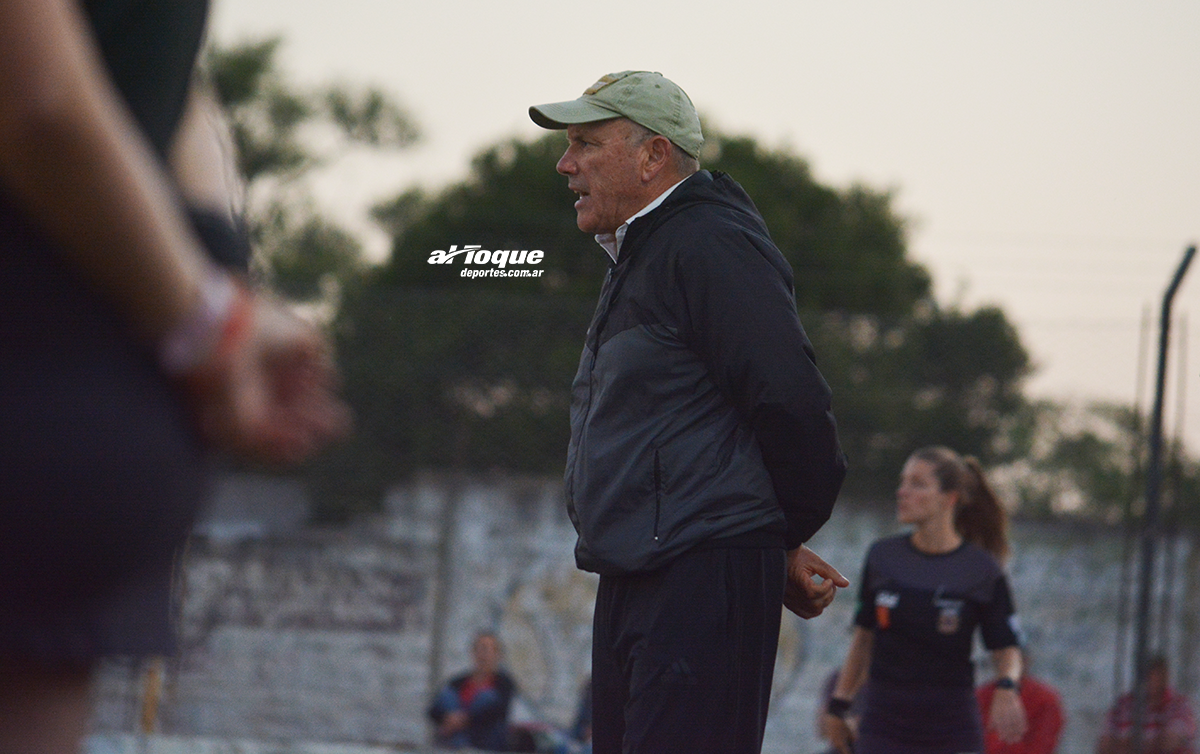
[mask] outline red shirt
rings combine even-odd
[[[996,690],[994,681],[978,688],[976,692],[984,724],[986,754],[1050,754],[1056,750],[1064,720],[1061,699],[1053,688],[1035,678],[1027,676],[1020,681],[1019,688],[1020,697],[1026,713],[1028,728],[1024,737],[1016,743],[1010,744],[1002,742],[996,732],[989,727],[989,715],[993,696]]]
[[[1166,688],[1161,703],[1157,708],[1146,707],[1142,734],[1156,736],[1162,733],[1178,735],[1186,740],[1182,747],[1175,750],[1172,754],[1192,754],[1197,730],[1188,699],[1172,689]],[[1135,699],[1131,692],[1121,696],[1109,711],[1105,723],[1105,733],[1119,740],[1128,740],[1132,735]]]
[[[459,698],[463,708],[465,709],[469,708],[476,695],[483,691],[490,690],[495,688],[495,681],[494,676],[489,676],[482,680],[473,675],[464,682],[459,691]]]

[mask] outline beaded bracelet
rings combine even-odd
[[[253,301],[248,291],[227,274],[213,268],[203,279],[200,289],[200,300],[193,310],[164,337],[159,347],[159,361],[164,372],[171,376],[184,375],[207,363],[230,356],[250,334],[253,316]]]

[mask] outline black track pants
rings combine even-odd
[[[593,744],[595,754],[758,754],[761,750],[779,634],[785,575],[784,549],[713,548],[690,551],[654,573],[631,576],[601,576],[594,618],[593,661]]]

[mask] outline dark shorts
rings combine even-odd
[[[0,603],[0,655],[40,662],[87,662],[109,654],[150,655],[171,652],[170,589],[173,559],[189,530],[206,485],[205,463],[180,401],[155,367],[153,356],[130,336],[119,317],[22,229],[0,204]]]
[[[919,686],[894,686],[869,680],[865,690],[858,738],[855,744],[855,754],[972,754],[983,751],[982,722],[973,688],[939,688]]]

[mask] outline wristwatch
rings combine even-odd
[[[995,685],[997,689],[1017,690],[1017,683],[1012,677],[1001,677],[996,681]]]

